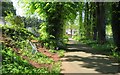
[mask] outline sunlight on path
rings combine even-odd
[[[117,62],[117,60],[116,62],[113,58],[109,58],[109,56],[103,55],[99,53],[100,54],[96,53],[97,54],[90,52],[93,51],[92,49],[86,46],[86,47],[84,46],[86,48],[81,48],[84,47],[79,45],[83,45],[81,44],[78,45],[80,46],[75,46],[79,44],[71,45],[67,48],[71,51],[68,51],[65,53],[65,57],[60,59],[62,60],[61,74],[62,73],[93,73],[108,74],[116,74],[120,73],[118,71],[119,66]],[[70,40],[69,44],[73,44],[77,42]],[[74,50],[74,51],[72,51],[70,49]],[[76,52],[75,50],[77,50]]]

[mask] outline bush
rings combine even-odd
[[[34,37],[34,34],[33,34],[24,28],[17,28],[13,26],[1,26],[0,29],[2,29],[2,34],[3,34],[10,37],[14,40],[24,40],[29,38],[33,35]]]
[[[2,70],[3,72],[1,73],[56,73],[60,72],[59,68],[60,69],[59,65],[60,66],[59,64],[54,66],[54,65],[51,66],[53,67],[50,71],[49,69],[45,67],[39,68],[39,69],[34,67],[31,65],[30,65],[28,61],[22,59],[20,56],[16,55],[12,49],[13,48],[19,49],[17,50],[19,54],[20,53],[22,54],[20,55],[26,56],[31,60],[32,60],[38,63],[49,64],[53,64],[53,60],[53,59],[48,58],[48,57],[41,53],[37,52],[35,53],[31,53],[33,52],[32,49],[32,48],[27,40],[31,40],[31,39],[35,38],[33,34],[29,32],[24,28],[16,28],[13,26],[2,26],[0,27],[3,31],[3,33],[2,33],[4,37],[4,39],[7,39],[7,41],[4,40],[3,45],[2,56],[3,54],[2,66]]]
[[[9,47],[9,48],[3,45],[2,56],[3,54],[2,58],[3,56],[2,63],[2,71],[3,75],[5,73],[59,73],[60,71],[60,64],[62,63],[58,62],[56,62],[53,66],[52,64],[52,68],[51,70],[45,67],[37,68],[36,68],[31,65],[30,65],[28,61],[22,59],[20,56],[16,55],[17,54],[13,52],[12,48]],[[24,55],[28,56],[30,60],[34,60],[35,62],[42,63],[48,63],[53,64],[53,63],[52,59],[49,58],[43,54],[39,53],[31,54],[31,51],[27,50],[22,50],[23,54]]]
[[[48,69],[46,68],[40,68],[38,69],[29,64],[26,60],[24,60],[19,56],[18,56],[13,52],[11,48],[8,48],[4,46],[3,45],[2,56],[3,54],[2,59],[2,71],[3,75],[5,73],[49,73]]]
[[[57,53],[60,57],[63,57],[65,52],[65,50],[54,50],[50,49],[49,51],[53,53]]]
[[[83,40],[81,40],[81,42],[90,46],[94,49],[97,50],[102,51],[106,51],[111,52],[113,48],[114,47],[115,47],[113,43],[108,41],[108,42],[105,43],[101,45],[101,43],[100,45],[97,41],[85,39]]]

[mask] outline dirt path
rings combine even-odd
[[[61,69],[63,70],[60,72],[66,75],[68,73],[95,73],[106,74],[104,75],[109,74],[115,75],[118,74],[116,75],[120,74],[120,71],[117,71],[120,69],[118,64],[117,61],[112,58],[111,59],[108,55],[107,57],[104,52],[100,52],[96,51],[89,47],[85,45],[81,44],[76,44],[76,41],[71,40],[68,45],[68,52],[65,53],[65,57],[60,59],[63,61],[62,62],[62,66]]]

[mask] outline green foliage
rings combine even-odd
[[[117,52],[117,47],[115,46],[113,46],[111,54],[111,56],[115,58],[115,60],[117,60],[120,65],[120,52],[118,50]]]
[[[57,53],[60,57],[64,57],[65,50],[61,50],[57,51]]]
[[[86,39],[88,40],[85,39],[83,40],[81,40],[81,42],[90,46],[95,50],[105,52],[103,53],[107,53],[107,56],[108,55],[109,55],[115,58],[119,61],[120,61],[120,53],[116,51],[117,48],[114,43],[112,39],[109,39],[107,43],[106,41],[106,43],[102,45],[97,43],[97,41],[90,40]],[[108,53],[106,52],[108,52],[110,53]]]
[[[93,49],[105,52],[111,52],[114,47],[115,47],[114,43],[109,41],[102,45],[100,44],[96,41],[91,40],[87,39],[82,40],[80,41],[85,44],[90,45]]]
[[[47,48],[51,48],[54,49],[56,45],[55,46],[55,41],[53,40],[54,38],[54,36],[52,35],[48,35],[50,34],[46,32],[46,27],[47,29],[46,24],[44,21],[40,26],[41,29],[39,31],[40,35],[39,39],[43,45]],[[52,37],[53,39],[51,39]]]
[[[111,51],[112,47],[110,44],[105,44],[103,45],[97,44],[96,44],[91,47],[97,50],[110,51]]]
[[[30,40],[34,38],[34,34],[33,34],[24,28],[25,27],[30,26],[35,27],[33,26],[37,26],[38,29],[40,27],[36,23],[40,24],[35,20],[33,20],[34,18],[31,20],[18,16],[16,16],[12,13],[8,13],[5,19],[8,22],[6,23],[10,23],[10,27],[9,25],[1,26],[0,29],[2,29],[4,37],[8,39],[9,38],[4,44],[6,45],[5,48],[4,46],[2,51],[3,55],[3,62],[2,60],[3,66],[3,73],[59,73],[60,71],[60,66],[61,62],[55,63],[53,63],[53,59],[48,58],[48,57],[41,53],[38,53],[32,54],[32,48],[28,42],[27,40]],[[64,42],[68,41],[67,40],[67,37],[65,37],[64,36],[65,40],[61,39],[63,38],[63,28],[64,23],[63,19],[64,19],[62,15],[64,15],[63,12],[64,11],[60,12],[58,11],[63,8],[63,7],[62,3],[55,3],[49,2],[51,3],[40,2],[42,3],[36,2],[31,2],[30,4],[30,8],[31,12],[37,12],[46,22],[41,24],[40,28],[42,28],[39,30],[40,36],[39,41],[42,41],[42,44],[47,47],[53,49],[54,49],[59,46],[60,47],[64,46]],[[17,54],[13,52],[12,48],[15,48],[18,49],[18,53],[20,53],[24,56],[26,56],[30,59],[35,61],[35,62],[47,64],[53,64],[52,67],[51,71],[47,70],[49,69],[44,67],[39,69],[35,68],[28,63],[27,61],[23,60],[20,56],[16,55]],[[59,54],[59,56],[63,56],[64,55],[64,51],[58,51],[60,52],[55,52]],[[9,44],[11,45],[12,43],[12,46],[8,46]],[[10,48],[8,47],[12,47]]]
[[[2,29],[2,33],[5,35],[10,37],[15,40],[22,40],[30,38],[31,36],[35,36],[33,34],[24,28],[18,27],[16,29],[16,26],[1,26],[0,29]]]
[[[3,46],[2,55],[2,60],[3,58],[2,63],[2,71],[3,75],[5,73],[26,73],[24,74],[29,73],[49,73],[48,69],[46,68],[38,68],[40,69],[35,68],[29,64],[26,60],[24,60],[19,56],[14,53],[11,48],[10,48]]]
[[[44,21],[40,26],[41,29],[39,30],[40,36],[40,40],[44,42],[46,40],[49,38],[48,35],[48,33],[46,31],[46,23]]]
[[[15,26],[17,28],[18,27],[22,27],[23,29],[24,25],[24,24],[21,17],[20,16],[16,16],[12,13],[8,13],[6,17],[5,18],[6,21],[11,25]]]
[[[55,37],[55,36],[49,34],[46,30],[47,30],[47,26],[45,25],[48,23],[44,22],[40,25],[40,29],[41,28],[39,31],[40,35],[39,39],[43,45],[47,48],[54,49],[57,47],[61,48],[65,47],[64,46],[66,42],[67,44],[68,38],[67,36],[63,36],[63,39],[58,39],[60,38],[59,36],[56,40]]]
[[[39,29],[40,27],[40,23],[41,25],[42,20],[39,19],[34,16],[35,17],[21,17],[23,22],[24,22],[26,28],[27,27],[31,27]]]
[[[14,7],[13,8],[13,3],[12,2],[0,2],[0,5],[2,3],[2,7],[1,5],[2,11],[1,10],[2,14],[3,17],[7,16],[7,14],[12,12],[14,15],[16,13]]]
[[[111,25],[107,25],[106,28],[106,36],[109,38],[113,37],[112,36],[112,30]]]
[[[63,43],[64,45],[64,41],[60,39],[65,39],[63,38],[64,30],[64,24],[66,20],[67,22],[67,18],[68,20],[69,18],[72,23],[72,20],[76,18],[76,11],[75,7],[77,7],[76,3],[72,2],[74,3],[70,2],[66,3],[58,2],[34,2],[22,1],[25,2],[24,8],[25,10],[25,8],[30,10],[26,12],[28,13],[32,13],[32,14],[36,13],[39,14],[40,18],[41,16],[41,19],[46,21],[45,23],[41,24],[40,30],[39,30],[41,37],[40,35],[40,40],[44,43],[46,44],[43,44],[49,48],[53,48],[53,49],[58,46],[57,43],[58,42],[62,43],[61,44]],[[25,4],[27,3],[28,5]],[[62,11],[59,11],[60,10]]]
[[[19,54],[20,53],[24,56],[26,56],[30,59],[35,61],[36,62],[41,64],[42,63],[46,63],[44,64],[49,63],[53,63],[53,60],[44,55],[44,54],[37,52],[33,54],[32,51],[32,49],[29,43],[26,41],[24,42],[27,42],[25,45],[22,43],[20,44],[23,46],[22,49],[19,50]],[[46,60],[47,60],[47,61],[46,62]]]
[[[54,65],[52,70],[51,71],[50,75],[54,75],[52,74],[56,75],[59,75],[61,70],[60,68],[61,66],[61,62],[57,62],[59,63],[55,63],[51,64]]]
[[[21,43],[19,43],[22,48],[21,47],[19,51],[18,49],[18,53],[22,54],[21,55],[21,57],[17,55],[16,54],[12,49],[13,48],[7,47],[3,44],[2,48],[3,46],[2,55],[3,55],[2,58],[3,58],[2,63],[2,67],[3,65],[2,69],[3,73],[59,73],[60,71],[60,64],[62,63],[58,62],[56,62],[53,66],[54,61],[53,63],[53,59],[49,58],[43,54],[38,52],[34,54],[32,54],[32,49],[30,45],[29,45],[27,41],[21,41]],[[41,64],[41,63],[46,64],[52,64],[52,68],[50,71],[48,68],[44,67],[38,69],[29,64],[28,61],[24,60],[21,58],[23,56],[27,56],[29,59]],[[60,54],[62,54],[61,52]]]
[[[90,46],[95,50],[102,52],[106,54],[115,58],[115,61],[116,59],[119,63],[120,65],[120,53],[116,51],[117,48],[114,43],[112,39],[109,39],[107,43],[106,41],[106,43],[102,45],[97,43],[97,41],[90,40],[86,39],[88,40],[85,39],[84,40],[80,40],[81,42]]]
[[[116,58],[117,58],[118,61],[120,61],[120,53],[118,52],[116,52],[117,47],[116,47],[112,49],[112,56]]]
[[[53,53],[57,53],[60,57],[63,57],[65,52],[65,50],[54,50],[50,49],[49,51]]]
[[[17,49],[18,49],[18,53],[20,53],[24,56],[27,56],[29,59],[34,61],[38,63],[48,64],[52,64],[53,63],[53,59],[48,58],[48,57],[41,53],[38,53],[32,54],[32,48],[27,40],[33,39],[34,38],[32,33],[28,32],[25,28],[21,28],[19,27],[17,28],[13,26],[1,26],[1,28],[3,32],[5,38],[8,37],[10,37],[9,40],[2,44],[8,45],[12,45],[11,47],[13,47]],[[53,71],[49,71],[48,69],[43,67],[43,68],[38,69],[31,66],[28,62],[26,64],[26,62],[24,63],[25,60],[21,59],[22,58],[18,56],[12,51],[13,50],[9,47],[3,47],[3,53],[1,54],[5,55],[3,57],[3,62],[1,63],[4,63],[3,70],[4,72],[2,73],[9,73],[7,72],[14,73],[52,73]],[[54,73],[55,73],[60,72],[60,68],[59,66],[61,65],[55,65],[58,67],[53,66],[54,68],[53,67]],[[17,62],[13,60],[14,56],[16,60],[17,58]],[[12,41],[9,41],[10,40]],[[25,71],[22,71],[23,70]],[[56,69],[56,72],[55,71]]]
[[[69,41],[69,36],[65,34],[63,37],[63,42],[66,43]]]
[[[40,23],[43,21],[39,19],[34,17],[26,17],[28,18],[24,17],[16,16],[12,13],[8,13],[10,14],[7,14],[6,18],[5,16],[6,23],[10,25],[11,26],[15,27],[16,28],[28,28],[28,27],[32,28],[32,32],[30,29],[29,31],[33,33],[35,36],[39,36],[38,30],[40,27]]]
[[[80,40],[80,36],[73,36],[73,39],[79,41]]]

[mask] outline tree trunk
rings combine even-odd
[[[115,2],[112,6],[112,12],[113,10],[112,15],[112,28],[114,41],[117,47],[118,47],[117,50],[118,51],[120,52],[120,2],[116,3]]]
[[[93,40],[97,40],[97,28],[95,27],[93,27]]]
[[[89,21],[90,29],[89,27],[90,32],[89,30],[90,34],[90,39],[92,39],[92,29],[93,31],[92,27],[93,23],[92,24],[93,16],[92,18],[93,11],[92,13],[93,8],[92,7],[92,3],[90,3],[89,10]]]
[[[90,36],[90,30],[89,17],[89,8],[88,1],[85,6],[85,20],[84,18],[85,22],[85,28],[86,30],[85,34],[86,38],[88,38],[89,40]]]
[[[106,37],[105,31],[106,27],[105,29],[106,25],[105,27],[105,12],[104,3],[102,1],[101,3],[97,3],[97,22],[98,36],[98,41],[100,44],[104,44],[106,40],[105,35]]]
[[[96,23],[97,19],[96,21],[97,17],[97,10],[95,6],[95,2],[93,5],[94,8],[93,13],[93,21],[92,19],[93,25],[93,40],[97,40],[97,31],[98,33],[97,28],[97,21]]]
[[[73,32],[71,28],[70,30],[71,34],[71,39],[72,37],[73,34],[71,33]]]
[[[83,30],[83,26],[82,21],[82,16],[83,6],[82,2],[80,3],[79,4],[79,35],[81,39],[83,32],[82,34]]]

